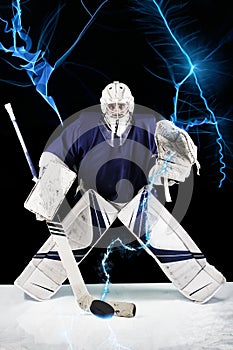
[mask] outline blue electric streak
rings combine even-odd
[[[75,41],[67,51],[56,61],[55,66],[56,67],[58,67],[67,57],[76,46],[84,34],[90,26],[98,13],[100,10],[109,0],[104,0],[98,7],[96,11],[92,14],[89,12],[85,6],[85,9],[88,13],[90,15],[90,19],[89,20],[84,27],[80,33]],[[83,2],[81,2],[83,6],[84,6]]]
[[[147,206],[149,198],[152,192],[152,188],[154,183],[156,182],[156,178],[158,178],[162,176],[166,173],[167,169],[167,165],[172,159],[176,152],[172,152],[164,161],[163,166],[160,171],[155,171],[149,176],[148,180],[148,184],[146,187],[142,201],[141,200],[139,211],[145,215],[145,226],[144,228],[146,243],[136,248],[131,247],[123,243],[120,238],[118,238],[112,241],[107,248],[107,250],[101,263],[103,271],[105,275],[106,279],[103,294],[102,292],[101,300],[104,300],[106,296],[109,292],[110,275],[108,271],[106,266],[108,261],[108,259],[116,242],[119,242],[122,247],[127,250],[132,251],[136,251],[141,249],[145,249],[145,247],[150,245],[150,241],[151,229],[149,222],[155,223],[158,219],[157,217],[148,217],[148,213]]]
[[[101,300],[105,301],[104,300],[106,296],[109,292],[109,290],[108,286],[110,282],[110,275],[107,271],[106,264],[109,257],[116,242],[119,242],[122,247],[127,250],[134,251],[136,251],[136,249],[126,245],[122,242],[120,238],[117,238],[111,242],[107,248],[107,250],[101,263],[103,270],[104,273],[106,277],[106,280],[103,293],[102,292]]]
[[[157,182],[157,178],[163,177],[164,175],[167,171],[167,164],[172,161],[173,156],[174,158],[175,152],[173,152],[164,160],[163,165],[160,171],[155,171],[151,174],[149,174],[148,181],[148,185],[147,185],[144,197],[141,203],[140,204],[140,209],[139,207],[140,212],[144,212],[145,216],[145,230],[146,246],[150,244],[151,227],[150,226],[149,222],[153,222],[154,224],[157,220],[157,217],[150,217],[149,219],[147,207],[149,198],[151,195],[153,187],[153,184]],[[141,247],[139,248],[143,248],[145,247]]]
[[[96,350],[111,349],[116,349],[121,350],[119,349],[126,350],[132,350],[132,349],[121,344],[119,342],[116,334],[113,330],[109,323],[107,323],[107,326],[109,330],[109,334],[104,341],[100,343],[100,344],[96,346]]]
[[[53,97],[48,95],[48,85],[51,75],[54,71],[67,57],[76,46],[95,18],[97,14],[102,7],[108,0],[106,0],[101,3],[93,14],[86,10],[90,16],[90,18],[74,42],[66,52],[62,56],[58,58],[53,66],[47,61],[46,54],[48,50],[48,43],[45,51],[41,50],[40,47],[43,43],[42,39],[46,32],[50,32],[49,27],[53,25],[51,38],[56,26],[52,23],[57,20],[57,17],[61,9],[61,6],[52,17],[44,30],[38,43],[36,52],[32,52],[32,40],[27,31],[22,27],[22,12],[20,2],[20,0],[12,1],[12,2],[12,8],[13,16],[11,21],[12,26],[4,19],[0,18],[0,22],[5,23],[4,33],[7,34],[11,33],[12,37],[12,45],[7,48],[0,41],[0,51],[3,51],[8,54],[11,54],[12,57],[16,57],[23,61],[23,64],[12,64],[9,60],[5,60],[11,67],[17,70],[25,70],[36,90],[46,101],[51,106],[58,116],[61,124],[63,124],[62,120],[54,100]],[[7,81],[14,85],[27,86],[27,84],[22,84],[11,81]],[[85,5],[81,2],[83,6]]]
[[[145,25],[144,29],[149,35],[153,35],[159,32],[160,38],[152,40],[147,39],[150,46],[164,63],[167,68],[167,72],[170,76],[170,79],[160,77],[149,69],[146,70],[153,75],[165,81],[172,82],[175,90],[175,94],[173,100],[173,112],[170,117],[172,121],[187,130],[194,126],[199,126],[205,124],[213,125],[215,131],[218,148],[220,168],[219,169],[221,177],[219,184],[219,189],[226,178],[225,170],[226,166],[224,159],[223,149],[224,141],[219,128],[219,124],[216,116],[214,112],[211,108],[203,90],[199,74],[201,74],[202,65],[213,53],[209,53],[201,62],[195,59],[196,63],[189,52],[189,45],[196,33],[191,33],[187,35],[187,39],[183,38],[179,39],[178,31],[182,25],[182,19],[176,22],[174,7],[171,1],[163,1],[147,0],[145,1],[135,1],[136,5],[134,9],[140,13],[147,16],[141,20]],[[181,98],[182,93],[190,97],[195,94],[195,98],[199,97],[202,102],[198,102],[198,106],[192,105],[192,110],[196,109],[199,114],[209,115],[203,118],[192,118],[185,121],[178,118],[184,113],[183,109],[185,105],[191,107],[191,103]],[[204,110],[199,109],[200,103],[202,103]],[[163,52],[167,48],[166,58]],[[181,10],[183,5],[180,5],[177,10]],[[179,102],[181,106],[179,110],[178,106]],[[178,18],[180,12],[177,12]],[[167,19],[170,15],[170,21]],[[161,29],[155,28],[157,26]]]
[[[12,1],[12,8],[13,16],[11,22],[13,27],[10,27],[9,23],[1,18],[0,20],[5,23],[5,27],[4,32],[12,34],[12,45],[8,49],[0,42],[0,49],[14,57],[18,58],[24,62],[24,64],[19,64],[19,66],[16,66],[5,60],[8,63],[14,68],[20,70],[25,70],[30,79],[32,83],[36,88],[36,89],[46,101],[54,110],[57,114],[61,123],[62,121],[57,108],[53,99],[51,96],[48,96],[47,89],[47,85],[50,77],[54,69],[47,61],[45,57],[46,52],[39,49],[35,52],[31,52],[32,45],[32,41],[26,30],[23,28],[21,18],[22,13],[20,4],[20,0]]]

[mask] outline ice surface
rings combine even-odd
[[[13,285],[0,285],[0,350],[78,350],[111,350],[115,349],[150,350],[233,350],[233,282],[227,282],[210,301],[204,304],[194,303],[184,297],[171,283],[145,284],[112,284],[106,300],[117,300],[134,302],[137,307],[136,317],[128,319],[115,316],[108,320],[103,320],[81,310],[76,303],[69,285],[64,285],[56,295],[50,300],[42,302],[35,301],[25,296],[23,292]],[[103,289],[103,285],[87,285],[89,292],[100,299]]]

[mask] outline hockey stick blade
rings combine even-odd
[[[103,301],[99,300],[93,300],[90,307],[90,310],[94,315],[103,319],[107,319],[111,318],[114,314],[115,311],[113,307],[107,303]]]
[[[120,317],[124,317],[129,318],[134,317],[136,314],[136,306],[134,303],[121,301],[115,301],[109,300],[106,302],[112,306],[115,312],[116,316]]]
[[[97,313],[108,314],[114,313],[120,317],[132,317],[135,315],[135,311],[136,307],[133,303],[126,302],[110,301],[107,303],[102,302],[102,305],[94,305],[97,303],[91,304],[97,299],[93,298],[89,293],[86,286],[79,268],[74,257],[63,227],[61,223],[53,221],[54,222],[47,222],[48,229],[52,235],[54,240],[56,243],[61,260],[66,270],[69,281],[74,294],[77,300],[79,306],[84,310],[90,309],[93,314]],[[92,304],[92,307],[92,311],[90,308]]]

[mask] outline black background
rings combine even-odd
[[[205,49],[207,53],[213,53],[204,65],[210,65],[206,73],[210,84],[206,88],[205,92],[218,116],[220,131],[225,142],[223,150],[226,163],[225,172],[227,176],[220,189],[219,157],[216,144],[207,133],[193,134],[194,141],[199,145],[199,160],[201,164],[201,176],[194,175],[194,191],[188,211],[182,221],[182,225],[205,254],[208,261],[221,271],[229,281],[232,281],[232,227],[231,223],[232,199],[232,56],[232,14],[229,1],[220,1],[197,0],[188,2],[183,12],[184,1],[163,1],[170,16],[174,16],[176,35],[194,37],[193,43],[196,47],[196,51]],[[136,21],[141,16],[131,5],[138,6],[136,1],[109,1],[103,7],[79,42],[58,68],[51,75],[48,86],[48,95],[53,97],[63,120],[79,110],[99,103],[101,91],[106,85],[114,80],[122,81],[130,87],[136,103],[153,109],[169,120],[173,107],[174,87],[169,83],[150,74],[146,68],[151,68],[157,75],[165,73],[157,56],[147,42],[146,29]],[[31,157],[37,171],[39,158],[50,135],[59,124],[58,116],[37,91],[26,74],[25,70],[17,70],[12,65],[18,66],[24,62],[0,50],[0,92],[1,192],[1,265],[0,284],[12,284],[49,235],[45,223],[36,221],[34,215],[24,209],[23,204],[33,185],[32,176],[16,134],[3,104],[10,102]],[[50,15],[61,5],[61,9],[51,41],[47,27],[44,43],[48,43],[46,54],[47,61],[52,65],[68,50],[90,18],[79,1],[58,1],[33,0],[21,2],[23,27],[27,30],[32,40],[31,52],[35,52],[45,24],[49,22]],[[143,251],[135,254],[120,251],[116,251],[110,256],[111,272],[111,283],[162,282],[168,281],[153,259]],[[100,265],[104,252],[95,248],[92,253],[81,263],[80,268],[87,283],[98,283],[103,281]],[[1,1],[0,10],[0,17],[9,21],[12,16],[10,1]],[[4,34],[4,24],[0,23],[0,41],[8,48],[12,43],[12,36]],[[85,1],[86,6],[93,14],[100,1]],[[155,34],[149,37],[153,41],[160,40],[160,33],[155,30]]]

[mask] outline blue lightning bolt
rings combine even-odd
[[[12,1],[12,7],[13,17],[11,21],[13,27],[10,27],[9,22],[1,18],[0,19],[5,25],[4,33],[12,33],[12,45],[8,49],[0,42],[0,49],[6,53],[10,54],[14,57],[17,57],[25,63],[18,66],[18,67],[12,64],[8,61],[9,65],[14,68],[20,70],[25,70],[30,79],[32,83],[36,88],[36,89],[46,101],[55,111],[59,117],[61,124],[62,122],[58,110],[52,97],[48,96],[47,89],[47,85],[50,77],[54,69],[48,62],[45,57],[46,52],[39,49],[35,52],[31,52],[32,45],[32,41],[26,30],[24,29],[22,25],[20,0]]]
[[[26,71],[26,72],[32,83],[35,87],[37,92],[41,95],[57,114],[62,125],[63,124],[62,120],[54,100],[53,97],[48,95],[48,85],[51,75],[58,66],[61,65],[78,43],[91,24],[102,7],[108,0],[104,0],[93,14],[89,11],[82,1],[81,2],[90,17],[90,18],[74,42],[64,54],[59,58],[57,60],[53,66],[47,60],[46,55],[48,48],[44,51],[40,49],[41,43],[43,42],[42,38],[45,32],[49,31],[49,26],[54,25],[52,32],[54,32],[57,17],[61,9],[60,5],[56,12],[52,17],[45,29],[38,43],[36,52],[32,52],[32,40],[27,32],[22,25],[22,12],[20,2],[20,0],[16,0],[12,2],[12,8],[13,16],[11,21],[12,25],[11,27],[7,20],[0,18],[0,22],[5,23],[4,33],[7,34],[11,33],[12,37],[12,44],[7,49],[0,41],[0,50],[14,57],[16,57],[23,61],[23,64],[16,65],[7,60],[5,60],[12,68]],[[9,83],[21,86],[27,86],[27,84],[22,84],[8,81]]]
[[[145,229],[144,227],[145,234],[146,246],[150,244],[151,227],[150,226],[149,222],[154,222],[154,224],[157,220],[158,219],[154,216],[153,218],[149,218],[148,213],[147,206],[149,198],[151,195],[153,188],[153,184],[156,183],[156,179],[162,177],[167,171],[167,164],[171,161],[175,154],[175,152],[171,152],[171,154],[164,160],[162,168],[158,171],[157,170],[148,175],[148,184],[145,189],[143,198],[139,206],[139,212],[144,212],[145,216]],[[137,248],[139,249],[144,248],[144,246]],[[148,219],[152,219],[151,221]]]
[[[132,350],[132,349],[121,344],[119,342],[117,338],[116,334],[113,330],[109,323],[107,325],[109,330],[109,334],[105,341],[100,344],[95,348],[98,350],[109,349],[113,349]]]
[[[116,242],[119,242],[122,247],[127,250],[132,251],[136,251],[136,249],[127,245],[125,245],[119,237],[111,242],[107,248],[107,250],[101,263],[103,270],[104,273],[106,277],[106,280],[103,292],[101,298],[101,300],[105,300],[106,295],[109,293],[109,288],[108,288],[110,281],[110,275],[107,270],[106,264],[110,254],[112,253],[112,250]]]
[[[173,84],[175,91],[173,102],[173,112],[170,117],[173,122],[186,130],[188,130],[194,126],[198,126],[208,124],[214,127],[218,148],[221,178],[219,184],[219,189],[223,182],[226,178],[225,168],[226,164],[224,160],[223,147],[225,143],[219,128],[219,123],[217,118],[207,99],[201,83],[201,75],[203,68],[203,64],[213,55],[214,51],[206,55],[204,59],[198,60],[194,54],[194,50],[191,46],[192,41],[195,39],[196,33],[188,34],[186,38],[179,39],[179,31],[183,24],[179,17],[179,12],[175,14],[175,8],[170,1],[167,2],[163,1],[147,0],[142,2],[136,0],[134,10],[138,11],[141,15],[147,15],[143,18],[137,20],[144,24],[144,30],[148,36],[159,34],[158,38],[148,40],[149,45],[156,54],[163,62],[167,68],[166,73],[169,77],[161,77],[150,69],[146,67],[147,71],[155,77]],[[179,117],[186,113],[186,118],[190,113],[192,109],[192,115],[198,114],[206,116],[203,118],[197,117],[190,120],[183,120]],[[196,98],[195,105],[187,99]],[[176,10],[180,11],[184,5],[182,3]],[[181,97],[187,95],[186,99]],[[178,14],[177,19],[174,16]],[[187,27],[187,19],[185,24]],[[184,108],[188,105],[188,109]],[[215,51],[219,48],[218,46]]]
[[[142,245],[135,248],[128,245],[124,244],[120,238],[118,238],[112,241],[107,248],[106,253],[105,253],[101,263],[104,274],[106,278],[104,289],[100,300],[105,300],[106,296],[109,292],[110,276],[107,265],[109,257],[112,252],[114,246],[116,242],[119,242],[122,247],[126,250],[134,252],[141,249],[145,249],[145,247],[150,245],[150,241],[151,229],[149,222],[155,223],[158,218],[154,216],[151,218],[148,217],[148,213],[147,206],[149,198],[152,192],[153,185],[155,182],[157,177],[161,177],[167,170],[167,165],[172,159],[176,152],[172,152],[164,161],[163,166],[159,171],[155,171],[149,175],[148,181],[148,185],[146,187],[143,198],[139,206],[139,212],[144,213],[145,217],[144,227],[145,237],[145,244]]]

